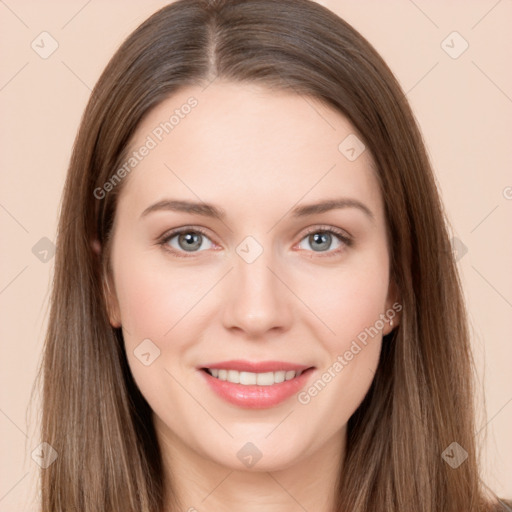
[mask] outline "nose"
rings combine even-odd
[[[243,332],[248,338],[257,338],[268,337],[270,332],[279,333],[287,331],[292,324],[293,308],[293,295],[286,285],[286,273],[281,271],[278,262],[272,256],[270,250],[266,250],[254,261],[249,263],[237,254],[234,255],[234,267],[225,283],[224,296],[223,324],[226,329]]]

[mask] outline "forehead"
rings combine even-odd
[[[345,195],[363,198],[373,203],[377,210],[380,206],[380,196],[370,151],[364,150],[356,160],[347,158],[346,145],[353,145],[357,154],[363,146],[354,146],[360,138],[348,118],[314,98],[283,91],[270,90],[255,84],[238,84],[227,82],[215,82],[205,88],[189,87],[182,89],[155,107],[145,118],[136,131],[129,147],[129,156],[134,152],[139,154],[132,163],[122,196],[140,209],[149,201],[158,200],[168,194],[198,198],[208,202],[228,201],[234,204],[239,197],[240,205],[259,207],[273,201],[283,202],[291,206],[305,196],[310,200],[325,196]]]

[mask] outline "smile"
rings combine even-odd
[[[211,390],[224,401],[242,408],[253,409],[262,409],[277,406],[299,392],[307,383],[314,371],[314,367],[289,363],[268,361],[266,362],[227,361],[211,364],[197,368]]]
[[[257,373],[224,369],[208,369],[207,367],[206,371],[215,378],[235,384],[250,385],[269,386],[291,380],[301,375],[303,371],[281,371],[273,372]]]

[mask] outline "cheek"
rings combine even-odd
[[[297,395],[298,402],[310,413],[310,417],[322,418],[326,435],[335,433],[340,425],[344,425],[362,402],[372,383],[379,361],[382,342],[382,330],[384,326],[381,315],[385,313],[385,302],[387,297],[388,285],[386,267],[380,264],[368,265],[359,269],[352,267],[344,271],[334,273],[330,278],[316,280],[315,294],[310,292],[311,306],[328,329],[315,320],[313,329],[323,346],[325,356],[322,361],[315,380]]]
[[[166,269],[162,264],[156,265],[148,255],[142,254],[131,258],[117,261],[115,267],[116,290],[118,298],[126,352],[129,365],[137,385],[154,410],[165,406],[165,400],[169,398],[170,389],[174,389],[172,375],[183,362],[190,345],[195,338],[193,321],[194,307],[205,293],[205,284],[201,285],[202,277],[193,273]],[[172,400],[178,400],[180,390]],[[162,393],[163,388],[168,391]]]
[[[373,380],[379,362],[382,340],[382,329],[386,326],[381,317],[385,313],[389,279],[388,270],[388,261],[385,251],[373,251],[359,254],[328,273],[319,272],[307,278],[301,278],[301,293],[307,300],[308,305],[316,315],[302,316],[307,318],[313,337],[319,340],[323,346],[325,357],[322,361],[316,381],[298,397],[300,404],[308,404],[322,415],[338,418],[325,427],[335,429],[340,421],[346,421],[361,403]]]
[[[119,261],[116,274],[116,288],[123,327],[127,332],[132,342],[136,342],[135,337],[162,339],[194,307],[205,293],[205,277],[194,273],[174,270],[170,271],[160,265],[151,265],[151,259],[142,257],[138,259]]]
[[[380,259],[377,253],[360,259],[356,262],[351,262],[326,272],[317,272],[307,277],[302,277],[298,294],[310,308],[318,326],[317,332],[325,333],[322,337],[330,347],[329,352],[342,350],[346,344],[363,332],[377,323],[377,329],[382,330],[382,324],[379,320],[381,315],[385,312],[389,278],[386,258]]]

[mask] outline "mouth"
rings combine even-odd
[[[290,363],[269,361],[256,363],[244,361],[227,361],[219,363],[211,364],[198,368],[209,386],[218,396],[230,403],[242,408],[259,409],[273,407],[288,399],[303,388],[314,371],[316,367]]]

